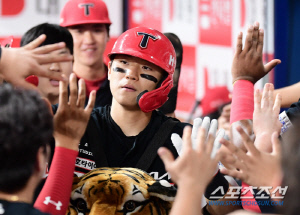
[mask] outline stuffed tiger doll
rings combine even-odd
[[[176,192],[176,188],[164,180],[160,181],[156,180],[145,172],[141,170],[133,168],[97,168],[82,176],[74,178],[70,202],[66,215],[88,215],[86,214],[95,215],[156,215],[165,215],[169,214]]]

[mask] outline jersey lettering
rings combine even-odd
[[[166,176],[168,181],[169,180],[170,180],[171,177],[170,176],[168,173],[163,174],[160,178],[159,176],[159,172],[150,172],[152,173],[147,173],[154,178],[156,180],[161,180],[165,178]]]
[[[141,32],[137,32],[137,33],[140,37],[142,35],[143,37],[140,43],[140,47],[143,48],[147,48],[148,43],[149,39],[150,38],[155,41],[155,40],[159,39],[158,38],[150,34]]]

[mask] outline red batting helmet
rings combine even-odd
[[[96,24],[111,24],[111,22],[109,18],[107,7],[105,3],[101,0],[69,0],[65,5],[60,15],[60,25],[64,27],[83,24],[91,24],[95,23]]]
[[[145,60],[154,64],[158,66],[168,73],[168,75],[162,82],[160,86],[156,89],[150,92],[146,91],[143,92],[138,96],[137,101],[139,106],[143,112],[149,112],[154,110],[162,106],[166,102],[168,98],[168,94],[173,86],[173,74],[175,69],[176,63],[176,54],[174,48],[172,44],[167,37],[160,32],[156,30],[150,28],[142,27],[137,27],[128,30],[119,36],[112,49],[111,53],[107,54],[112,60],[112,56],[116,54],[124,54],[134,56]]]

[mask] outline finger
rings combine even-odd
[[[205,128],[201,126],[199,129],[196,142],[196,146],[194,148],[199,152],[204,151],[205,147],[205,142],[207,138],[207,132]]]
[[[257,51],[256,49],[257,53],[258,53],[262,54],[263,50],[264,38],[264,31],[263,29],[259,29],[259,34],[257,46]]]
[[[38,55],[45,54],[49,54],[50,52],[65,48],[66,44],[64,42],[60,42],[58,43],[52,44],[39,47],[34,49],[33,53],[36,54],[40,54]]]
[[[255,22],[253,28],[252,43],[252,50],[253,48],[256,52],[257,48],[258,41],[259,35],[259,23],[257,22]]]
[[[278,59],[275,59],[271,61],[264,65],[265,71],[267,73],[271,71],[275,66],[281,63],[282,62]]]
[[[253,29],[254,28],[251,24],[248,28],[245,42],[244,51],[248,52],[251,48],[252,47],[252,43]]]
[[[213,159],[216,155],[221,146],[220,140],[225,137],[225,133],[226,134],[224,129],[220,129],[217,134],[215,139],[211,153],[211,158]]]
[[[244,129],[239,126],[237,126],[237,130],[241,136],[243,142],[248,152],[249,152],[254,155],[254,156],[259,154],[259,152],[254,145],[254,144],[251,138],[244,130]]]
[[[78,98],[76,104],[78,107],[82,107],[83,108],[85,104],[86,96],[86,88],[85,83],[83,79],[80,79],[78,82],[79,89],[78,92]]]
[[[42,66],[38,66],[38,67],[31,70],[32,75],[35,75],[41,77],[45,77],[47,78],[56,80],[61,81],[68,81],[64,75],[63,77],[63,74],[58,72],[54,72],[44,68]]]
[[[174,146],[177,151],[178,155],[181,156],[182,152],[182,150],[183,142],[181,138],[178,134],[174,133],[171,135],[171,140]]]
[[[189,126],[185,126],[183,132],[182,141],[183,139],[183,147],[182,145],[183,150],[184,150],[192,148],[192,143],[191,136],[192,128]]]
[[[77,78],[75,74],[73,72],[70,76],[69,81],[70,79],[69,83],[70,93],[69,99],[69,103],[71,106],[75,106],[77,101],[78,90],[77,85]]]
[[[272,107],[273,109],[274,103],[274,85],[271,83],[269,83],[269,90],[268,94],[269,92],[268,98],[269,96],[269,103],[270,107]]]
[[[87,106],[85,108],[86,113],[87,111],[87,115],[91,115],[91,113],[94,107],[96,98],[96,92],[94,89],[90,94]]]
[[[272,135],[272,154],[279,155],[280,157],[281,153],[281,146],[280,141],[278,137],[278,133],[276,132],[275,131]]]
[[[192,135],[191,133],[192,139],[196,140],[197,136],[197,131],[198,133],[199,127],[200,127],[202,123],[202,119],[201,118],[198,118],[194,119],[192,130]]]
[[[216,134],[218,127],[218,121],[215,119],[213,119],[210,124],[209,131],[209,133],[214,135],[215,137],[216,135]]]
[[[204,147],[205,147],[205,152],[211,156],[212,151],[214,146],[215,136],[214,134],[210,133],[209,133],[207,138],[206,143]]]
[[[242,52],[243,44],[243,40],[242,42],[243,38],[243,33],[241,32],[240,31],[237,37],[236,52],[236,54],[240,54]]]
[[[231,142],[222,138],[219,142],[227,148],[231,153],[237,157],[242,160],[247,160],[246,153],[239,148],[237,147]],[[225,161],[228,162],[229,162],[229,160]],[[231,160],[233,161],[236,159]]]
[[[27,50],[31,50],[34,49],[40,45],[45,41],[46,37],[46,36],[47,35],[43,34],[41,35],[37,38],[23,47],[23,48]]]
[[[254,110],[259,111],[261,110],[261,94],[259,89],[257,89],[255,90],[254,99]]]
[[[163,147],[162,147],[158,149],[158,154],[163,162],[165,166],[165,168],[168,172],[170,168],[170,167],[174,161],[174,158],[172,154],[167,148]]]
[[[239,171],[233,169],[229,170],[225,168],[220,169],[220,171],[222,172],[220,173],[231,176],[235,178],[237,178],[243,181],[244,181],[244,177],[242,173]]]
[[[281,94],[277,94],[275,100],[273,108],[273,111],[276,112],[274,113],[278,115],[280,112],[281,105],[282,99],[282,98]]]
[[[210,118],[209,117],[205,117],[203,120],[202,125],[201,123],[201,127],[205,129],[206,133],[205,135],[207,135],[208,132],[210,127]]]
[[[34,56],[34,57],[38,64],[47,64],[57,62],[68,62],[73,60],[73,56],[67,53],[60,54],[54,53],[50,53],[52,54],[48,54],[38,55]]]
[[[59,106],[58,108],[62,106],[66,106],[68,102],[68,81],[60,81],[59,84]]]
[[[267,108],[269,105],[269,97],[268,99],[269,93],[269,85],[270,84],[266,83],[263,90],[261,102],[261,108]]]

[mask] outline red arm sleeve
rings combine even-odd
[[[234,123],[234,122],[246,119],[252,119],[253,117],[254,105],[254,86],[250,81],[244,80],[239,80],[237,81],[236,81],[233,87],[232,100],[230,118],[230,124]]]
[[[64,215],[68,207],[72,185],[75,166],[75,162],[78,152],[73,150],[61,147],[56,147],[54,155],[48,177],[46,180],[45,184],[34,205],[34,207],[45,213],[49,213],[53,215]]]

